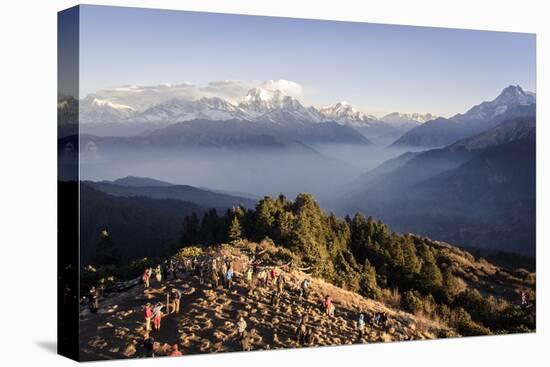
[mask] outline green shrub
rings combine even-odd
[[[280,247],[277,250],[273,255],[273,261],[280,264],[284,264],[291,263],[294,265],[300,265],[300,262],[299,257],[290,250],[289,249]]]
[[[413,291],[409,290],[404,293],[401,301],[401,305],[404,310],[411,313],[415,313],[419,312],[423,310],[423,302],[420,295],[417,291]]]
[[[204,252],[202,248],[194,246],[188,246],[190,247],[185,247],[183,248],[174,255],[174,259],[178,261],[183,261],[188,258],[193,257],[197,257],[203,255]]]
[[[462,322],[456,326],[458,333],[464,336],[477,336],[492,335],[491,330],[471,320]]]

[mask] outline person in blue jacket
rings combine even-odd
[[[234,275],[232,268],[233,267],[229,267],[226,272],[225,276],[225,280],[226,286],[228,290],[231,290],[232,286],[232,279]]]

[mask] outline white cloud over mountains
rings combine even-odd
[[[295,82],[286,80],[268,80],[259,86],[269,91],[273,91],[278,90],[284,94],[292,97],[297,98],[302,96],[304,92],[303,87],[299,84]]]
[[[302,97],[304,93],[304,89],[300,84],[293,81],[285,80],[269,80],[265,81],[243,80],[219,80],[210,82],[205,86],[198,86],[188,82],[170,83],[155,85],[144,86],[138,85],[129,85],[99,90],[90,96],[98,98],[108,100],[115,103],[129,106],[137,110],[143,110],[151,106],[173,99],[179,99],[194,100],[203,97],[219,97],[234,103],[237,103],[244,99],[248,91],[253,88],[261,88],[269,93],[278,90],[284,94],[296,98]]]

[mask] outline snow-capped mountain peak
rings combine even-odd
[[[253,88],[248,91],[246,96],[244,100],[245,103],[253,103],[273,101],[280,101],[285,97],[281,91],[277,90],[269,90],[262,88],[256,87],[258,88]]]
[[[369,115],[357,110],[349,103],[344,101],[341,101],[334,104],[320,107],[312,107],[312,109],[316,111],[318,118],[322,121],[333,121],[342,124],[360,125],[369,124],[374,121],[377,121],[376,117]]]
[[[350,103],[343,101],[319,107],[311,106],[306,108],[299,100],[274,87],[256,87],[248,90],[239,103],[235,103],[217,96],[200,96],[194,98],[174,95],[173,99],[166,99],[153,105],[139,108],[132,103],[132,99],[123,99],[115,95],[91,94],[78,102],[80,109],[79,117],[81,122],[106,122],[110,123],[123,122],[153,122],[174,123],[198,119],[217,120],[230,120],[234,119],[282,124],[305,123],[328,123],[333,122],[362,130],[375,127],[380,128],[383,124],[387,128],[392,128],[404,131],[431,120],[435,120],[438,116],[428,113],[391,113],[379,119],[354,108]],[[494,100],[475,106],[465,113],[453,116],[450,120],[459,121],[482,121],[489,120],[506,112],[511,108],[516,108],[534,104],[536,100],[536,94],[524,90],[519,86],[507,86]],[[61,112],[65,106],[60,105]]]
[[[514,86],[510,85],[503,90],[500,94],[493,102],[499,105],[508,105],[513,104],[528,105],[536,102],[536,97],[534,93],[525,91],[518,85]]]
[[[203,97],[195,101],[197,104],[203,107],[221,110],[230,111],[237,111],[238,107],[226,100],[218,97]]]
[[[501,92],[493,101],[487,101],[473,107],[464,114],[458,114],[450,118],[457,121],[490,120],[504,113],[510,109],[519,106],[528,106],[536,103],[536,93],[525,91],[518,85],[510,85],[501,91]]]
[[[105,99],[101,99],[94,97],[93,97],[91,101],[91,106],[104,107],[112,108],[114,109],[124,111],[135,111],[135,109],[134,108],[127,105],[116,103]]]
[[[360,112],[354,109],[349,103],[344,101],[340,101],[332,105],[323,106],[318,108],[319,112],[321,112],[326,118],[331,119],[337,121],[345,119],[346,120],[364,120],[364,115]]]
[[[81,122],[119,122],[124,121],[134,115],[138,111],[130,106],[118,103],[105,99],[99,98],[93,95],[90,95],[79,102],[79,116]]]
[[[439,116],[429,113],[424,114],[420,113],[404,113],[394,112],[386,115],[381,118],[382,121],[395,125],[400,125],[407,124],[418,125],[437,118]]]
[[[179,122],[188,121],[196,119],[224,120],[235,119],[245,119],[249,116],[237,106],[228,101],[218,97],[204,97],[194,100],[174,99],[152,106],[133,118],[132,121],[143,122]]]
[[[251,118],[260,121],[266,121],[280,123],[296,122],[297,121],[302,122],[306,121],[313,122],[317,121],[317,117],[301,104],[298,100],[291,97],[276,89],[253,88],[249,90],[243,101],[239,103],[238,108],[247,114]]]
[[[323,106],[318,109],[321,111],[323,111],[328,114],[342,115],[351,114],[356,114],[357,112],[348,102],[344,101],[340,101],[336,103],[335,104]]]
[[[298,109],[303,108],[299,101],[289,96],[285,95],[279,90],[269,90],[262,88],[254,88],[249,90],[246,96],[239,106],[241,108],[248,111],[259,114],[267,113],[276,109]]]

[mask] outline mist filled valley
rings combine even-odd
[[[82,179],[94,181],[113,180],[128,176],[148,177],[175,184],[195,186],[214,190],[240,193],[244,196],[260,198],[266,195],[277,196],[280,192],[290,197],[302,192],[310,192],[323,201],[333,198],[341,190],[351,185],[360,177],[386,160],[400,155],[407,150],[381,147],[335,146],[319,146],[312,148],[301,146],[295,149],[275,149],[255,148],[239,150],[208,149],[156,150],[145,149],[139,150],[114,150],[105,155],[96,144],[91,153],[82,155]]]

